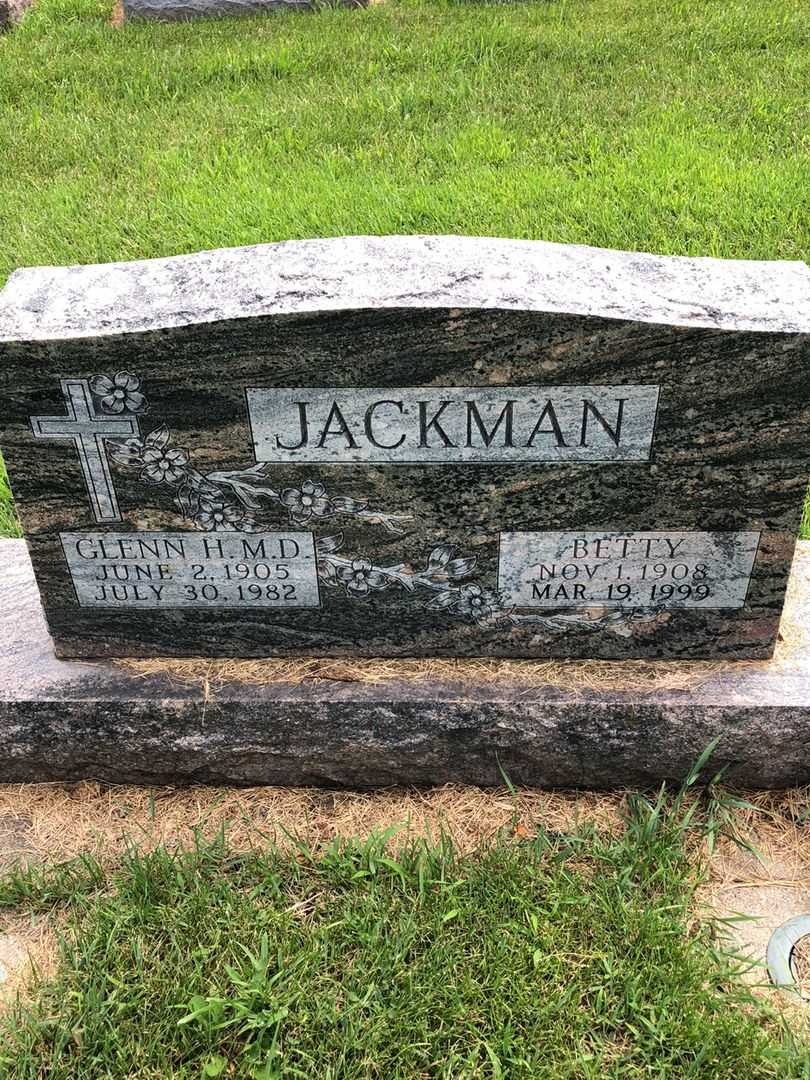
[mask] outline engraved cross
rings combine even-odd
[[[140,435],[137,417],[96,415],[88,382],[81,379],[65,379],[61,384],[67,407],[67,415],[55,417],[31,416],[31,426],[34,437],[71,441],[75,444],[95,517],[98,522],[113,522],[122,520],[106,454],[105,439]]]

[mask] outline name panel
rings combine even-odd
[[[517,607],[563,608],[568,607],[669,608],[738,608],[743,607],[759,542],[759,532],[581,532],[553,531],[549,532],[504,532],[500,534],[499,586]]]
[[[531,387],[527,386],[358,388],[247,388],[246,395],[257,462],[337,463],[368,462],[447,464],[462,462],[510,463],[554,461],[646,461],[650,456],[660,388],[654,385]]]
[[[318,608],[320,603],[313,535],[308,532],[239,533],[143,532],[121,533],[60,533],[60,538],[79,604],[84,607],[191,608],[245,607],[250,608]]]

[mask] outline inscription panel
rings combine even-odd
[[[460,462],[513,463],[551,461],[646,461],[650,456],[660,387],[653,385],[535,387],[531,386],[360,388],[247,388],[246,395],[257,462],[341,463],[368,462],[449,464]]]
[[[621,533],[552,531],[548,532],[504,532],[500,534],[499,586],[517,607],[564,608],[568,607],[669,608],[742,608],[759,542],[759,532],[698,532],[662,531]]]
[[[320,604],[313,536],[310,532],[258,533],[131,532],[127,533],[60,533],[60,538],[79,604],[84,607],[187,608],[318,608]]]

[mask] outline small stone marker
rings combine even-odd
[[[457,237],[359,237],[284,243],[126,264],[18,270],[0,296],[1,438],[51,632],[61,657],[137,655],[275,656],[279,655],[747,658],[770,657],[776,640],[808,475],[807,414],[810,403],[810,269],[801,263],[762,263],[664,257],[531,242]]]
[[[13,25],[20,21],[34,0],[0,0],[0,33],[11,29]]]

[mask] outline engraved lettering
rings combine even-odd
[[[557,447],[564,447],[568,445],[564,440],[562,431],[552,401],[548,400],[536,423],[528,440],[525,444],[526,448],[534,445],[535,438],[540,434],[554,434]],[[541,427],[546,419],[551,424],[550,428]]]
[[[98,552],[93,546],[93,540],[86,538],[84,538],[76,542],[76,550],[78,555],[82,558],[94,560],[98,558]],[[89,548],[88,554],[84,552]]]
[[[419,413],[419,447],[424,448],[429,447],[428,438],[428,433],[431,429],[435,429],[445,447],[453,447],[457,445],[452,442],[438,421],[446,409],[453,403],[449,400],[444,400],[431,419],[427,421],[427,409],[432,406],[430,402],[424,401],[418,401]]]
[[[308,433],[307,402],[298,401],[294,403],[298,409],[299,441],[293,445],[282,443],[278,435],[275,436],[276,448],[290,451],[300,449],[308,443]]]
[[[487,431],[475,401],[467,401],[466,436],[466,445],[469,447],[474,445],[472,435],[472,422],[475,421],[484,446],[488,448],[492,445],[499,428],[504,424],[503,446],[513,447],[513,424],[514,400],[506,402],[491,430]]]
[[[152,532],[121,534],[61,534],[62,546],[79,603],[83,606],[168,608],[175,607],[219,607],[316,608],[321,606],[313,534],[308,532],[264,533],[247,537],[237,533],[222,533],[215,537],[198,533],[173,534]],[[157,561],[155,554],[171,553],[168,561]]]
[[[333,402],[317,445],[322,448],[328,438],[343,437],[346,441],[347,448],[357,449],[357,444],[352,434],[348,424],[337,402]],[[333,423],[337,425],[333,431],[332,427]]]
[[[153,541],[143,539],[138,533],[116,536],[105,534],[99,534],[81,537],[76,540],[76,552],[79,557],[88,560],[104,559],[114,561],[137,560],[142,561],[150,557],[165,559],[176,558],[185,559],[185,540],[157,538]]]
[[[296,558],[300,552],[300,546],[296,540],[291,538],[283,538],[279,540],[279,555],[281,559]]]
[[[626,398],[618,398],[617,403],[617,413],[615,425],[611,426],[604,416],[593,402],[587,399],[583,401],[583,408],[581,430],[580,446],[587,446],[588,424],[588,418],[590,414],[596,419],[612,441],[618,447],[620,443],[623,418]]]
[[[500,533],[498,585],[515,607],[569,607],[620,608],[657,611],[670,608],[738,608],[744,605],[759,540],[758,532],[698,532],[570,533],[554,532]]]
[[[223,541],[217,538],[214,539],[206,537],[202,537],[202,543],[206,558],[224,558]]]
[[[305,400],[301,388],[247,387],[246,394],[256,461],[304,463],[490,463],[646,461],[650,456],[659,392],[657,385],[593,386],[490,386],[469,387],[307,388]]]
[[[243,558],[260,559],[265,559],[268,557],[266,551],[264,537],[255,541],[243,537],[241,538],[242,554]]]
[[[396,401],[388,399],[384,399],[375,402],[369,406],[365,413],[364,422],[364,427],[366,436],[371,444],[376,447],[382,449],[396,449],[404,443],[406,438],[405,433],[401,434],[398,440],[392,443],[385,443],[380,441],[374,433],[373,423],[376,410],[382,406],[390,405],[397,407],[401,415],[404,408],[402,401]]]

